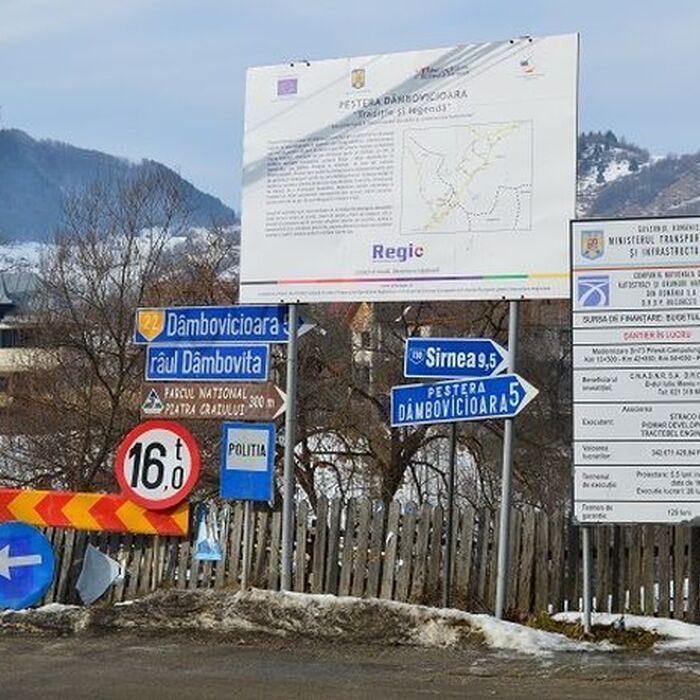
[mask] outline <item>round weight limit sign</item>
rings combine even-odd
[[[199,475],[200,465],[199,451],[193,436],[181,425],[172,421],[152,420],[141,424],[128,433],[118,449],[116,460],[116,477],[125,496],[147,509],[165,509],[175,505],[184,499],[193,488]]]

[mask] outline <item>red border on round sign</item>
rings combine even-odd
[[[190,432],[182,425],[174,421],[154,419],[141,423],[130,431],[123,439],[117,451],[115,463],[115,474],[122,492],[128,499],[150,510],[163,510],[176,505],[186,498],[192,490],[199,476],[200,470],[200,454],[196,441]],[[127,482],[123,469],[128,450],[136,439],[148,431],[153,429],[168,430],[175,433],[185,442],[191,457],[191,465],[189,477],[178,493],[166,499],[156,500],[149,500],[134,492],[132,488]]]

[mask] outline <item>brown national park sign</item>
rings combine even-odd
[[[159,382],[142,384],[141,413],[144,418],[235,419],[244,420],[272,420],[284,412],[286,404],[286,396],[273,382],[178,382],[166,383]]]

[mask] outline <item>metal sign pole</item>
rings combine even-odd
[[[589,526],[582,526],[583,539],[582,543],[583,549],[583,623],[584,631],[587,635],[591,633],[592,602],[591,579],[591,552],[590,539],[591,530]]]
[[[296,393],[298,364],[297,359],[297,305],[293,302],[289,307],[288,319],[289,327],[289,341],[287,347],[287,376],[286,380],[287,408],[285,416],[285,433],[283,485],[282,540],[280,589],[284,591],[290,591],[292,587],[293,529],[295,484],[294,461],[294,455],[296,424]]]
[[[252,509],[252,502],[246,499],[244,503],[243,542],[241,586],[241,589],[245,591],[249,588],[249,578],[251,566],[252,543],[251,541]]]
[[[457,423],[451,423],[449,455],[448,476],[448,494],[445,554],[443,561],[442,608],[450,607],[451,601],[452,575],[452,559],[454,532],[454,502],[455,480],[456,438],[457,427]]]
[[[504,614],[508,572],[508,554],[510,534],[510,518],[512,479],[512,472],[514,437],[514,418],[505,419],[504,433],[502,473],[501,504],[499,525],[497,582],[496,591],[495,617],[501,620]],[[515,372],[518,329],[519,301],[509,301],[508,355],[508,373]]]

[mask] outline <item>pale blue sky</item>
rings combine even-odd
[[[668,0],[662,3],[548,0],[509,1],[429,0],[349,0],[345,2],[291,0],[0,0],[0,114],[3,126],[22,128],[35,137],[53,138],[135,159],[154,158],[178,170],[184,177],[239,209],[244,77],[246,67],[303,58],[323,58],[446,46],[532,34],[581,32],[580,127],[585,130],[610,128],[660,155],[700,150],[700,101],[697,35],[700,28],[700,4],[695,0]]]

